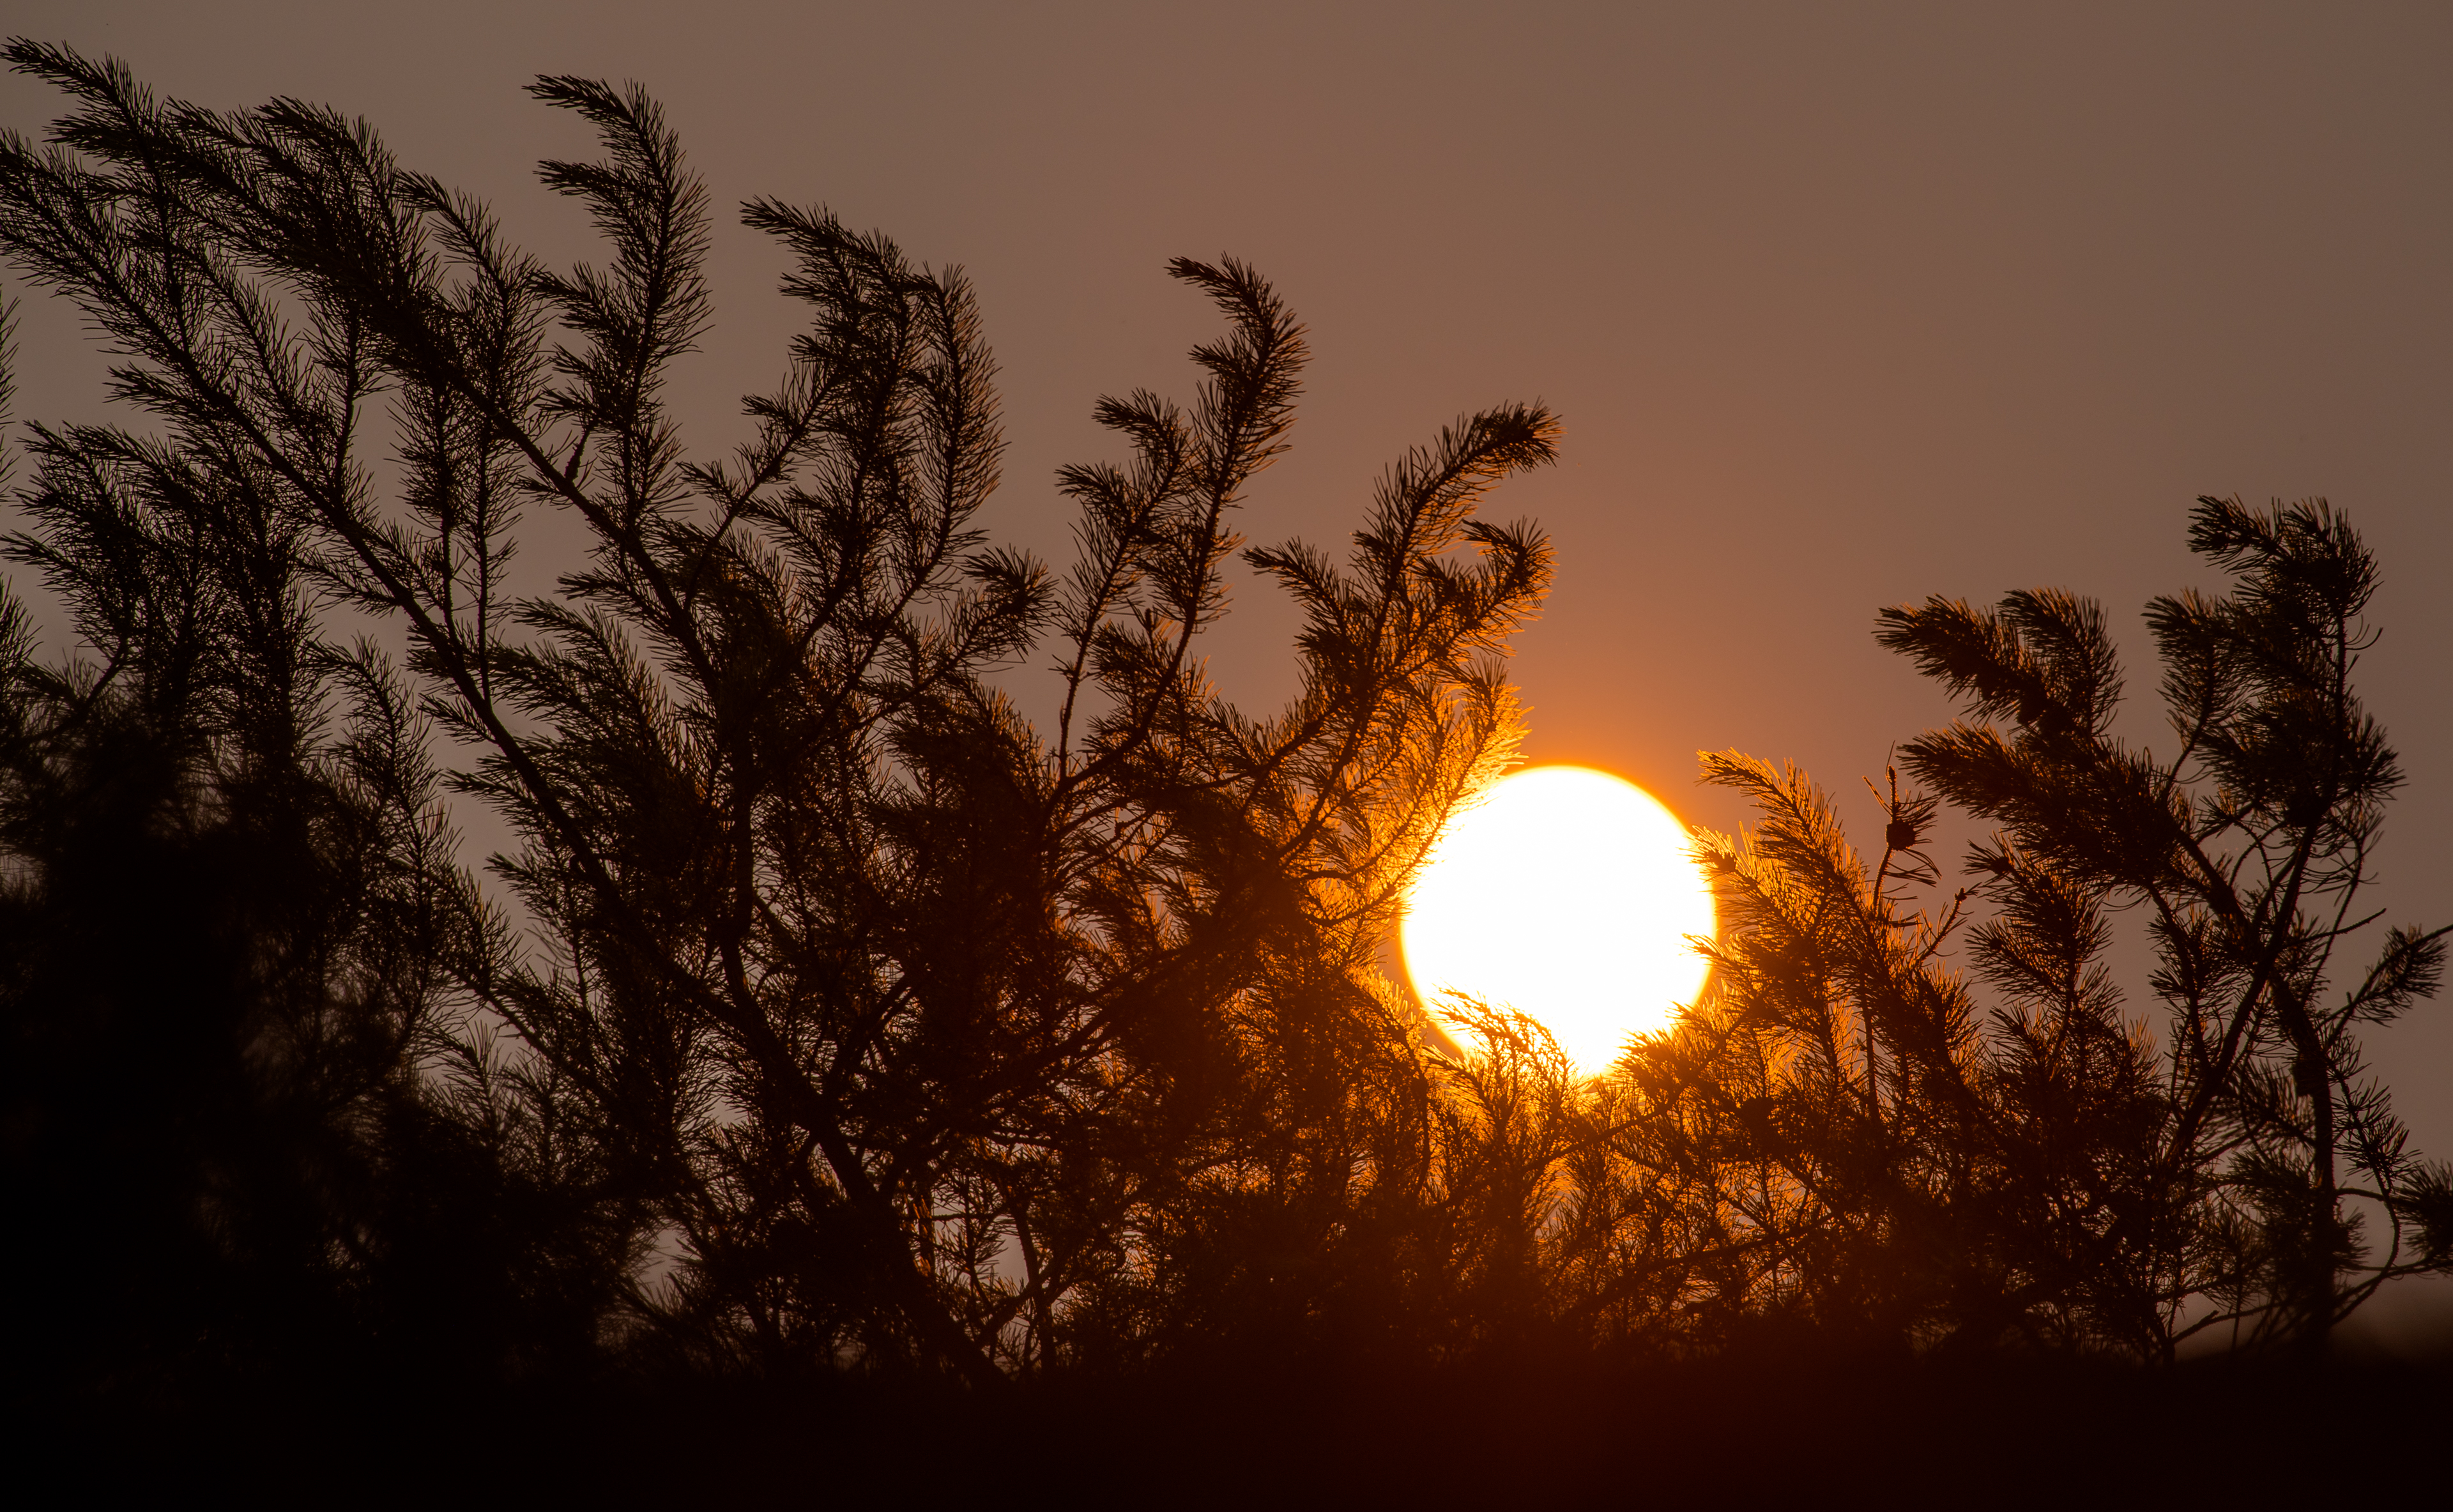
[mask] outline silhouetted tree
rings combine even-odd
[[[2155,1191],[2186,1216],[2154,1237],[2172,1263],[2160,1297],[2178,1335],[2242,1323],[2253,1337],[2318,1337],[2393,1275],[2453,1263],[2453,1194],[2445,1170],[2415,1160],[2383,1084],[2365,1074],[2358,1028],[2390,1022],[2440,985],[2445,930],[2389,929],[2376,960],[2335,1003],[2323,1002],[2336,945],[2376,917],[2356,909],[2387,799],[2402,781],[2394,754],[2354,693],[2351,674],[2374,634],[2363,617],[2378,578],[2373,556],[2323,500],[2261,512],[2208,496],[2192,518],[2191,549],[2236,575],[2230,595],[2157,598],[2146,613],[2164,664],[2161,689],[2178,748],[2162,762],[2107,733],[2120,682],[2100,609],[2060,594],[2015,594],[1989,616],[1944,600],[1886,611],[1885,638],[1987,719],[2013,721],[2014,733],[1964,721],[1908,746],[1909,767],[1957,806],[2003,828],[1973,859],[2007,905],[2007,926],[1978,941],[1987,970],[2007,985],[2059,988],[2044,960],[2071,957],[2099,935],[2093,911],[2108,902],[2144,905],[2160,965],[2151,986],[2169,1011],[2164,1075],[2170,1115],[2145,1151]],[[2381,1254],[2360,1241],[2363,1211],[2383,1226]],[[2192,1317],[2185,1304],[2203,1297],[2217,1308]]]
[[[2101,609],[2062,592],[2014,593],[1992,612],[1942,599],[1884,611],[1882,639],[1964,699],[1974,718],[1917,738],[1904,761],[1939,797],[1886,792],[1885,848],[1870,872],[1808,779],[1732,753],[1705,758],[1705,779],[1747,792],[1765,817],[1750,836],[1705,841],[1724,910],[1709,1003],[1627,1059],[1605,1101],[1620,1166],[1601,1170],[1587,1193],[1667,1236],[1650,1304],[1706,1332],[1771,1315],[1905,1343],[2106,1349],[2160,1360],[2189,1335],[2228,1326],[2244,1341],[2315,1340],[2392,1277],[2453,1266],[2453,1184],[2411,1154],[2383,1085],[2363,1072],[2357,1029],[2390,1021],[2439,985],[2444,933],[2394,928],[2350,991],[2323,1002],[2335,945],[2368,922],[2354,906],[2398,768],[2351,687],[2376,567],[2354,532],[2321,501],[2261,512],[2208,497],[2193,518],[2191,547],[2236,575],[2228,596],[2159,598],[2148,608],[2176,748],[2161,759],[2110,734],[2121,677]],[[1968,853],[1972,885],[1930,909],[1909,906],[1906,889],[1939,881],[1925,851],[1942,799],[2001,828]],[[2122,907],[2144,913],[2158,965],[2148,987],[2167,1010],[2159,1026],[2129,1019],[2104,956]],[[1955,942],[1997,1004],[1988,1012],[1944,951]]]
[[[367,127],[292,100],[229,114],[151,98],[116,67],[20,41],[7,55],[72,98],[49,149],[0,142],[0,252],[81,308],[115,350],[112,391],[160,428],[32,428],[12,554],[66,609],[87,659],[38,666],[15,601],[0,602],[0,959],[9,1197],[57,1243],[12,1251],[27,1349],[104,1385],[334,1363],[490,1382],[622,1368],[800,1378],[887,1369],[968,1383],[1229,1359],[1437,1364],[1529,1350],[1707,1350],[1789,1330],[1891,1351],[2038,1349],[2162,1360],[2193,1332],[2312,1341],[2391,1277],[2453,1265],[2453,1182],[2410,1155],[2355,1037],[2436,988],[2443,937],[2399,930],[2351,992],[2323,998],[2397,769],[2351,688],[2375,565],[2322,503],[2263,513],[2203,500],[2192,539],[2236,587],[2152,606],[2178,750],[2162,760],[2109,734],[2120,681],[2100,610],[2058,592],[1885,610],[1883,638],[1968,703],[1970,718],[1906,746],[1870,866],[1806,776],[1725,752],[1704,766],[1763,814],[1750,834],[1703,838],[1723,905],[1707,998],[1592,1080],[1506,1005],[1445,1004],[1464,1052],[1432,1051],[1379,961],[1408,876],[1451,808],[1513,758],[1519,718],[1496,659],[1548,582],[1545,539],[1474,513],[1501,479],[1551,458],[1558,425],[1539,407],[1467,416],[1386,471],[1343,560],[1300,543],[1242,553],[1300,607],[1299,694],[1266,718],[1237,710],[1206,679],[1198,639],[1225,611],[1235,510],[1292,425],[1305,335],[1268,284],[1236,262],[1170,264],[1223,317],[1188,406],[1141,392],[1097,406],[1124,456],[1061,471],[1078,550],[1061,574],[975,528],[1000,462],[992,366],[967,283],[816,211],[753,200],[743,219],[779,243],[808,322],[729,456],[691,462],[662,394],[708,318],[707,196],[645,93],[547,77],[531,92],[594,127],[602,158],[541,167],[594,221],[610,261],[558,272],[507,244],[483,207],[397,165]],[[2165,1024],[2133,1022],[2104,959],[2121,909],[2148,921]],[[488,806],[518,837],[490,899],[459,864],[445,798]],[[587,548],[544,592],[510,587],[520,520],[564,515]],[[1970,852],[1971,884],[1921,909],[1942,803],[1999,827]],[[1061,694],[1050,728],[1023,719],[1000,681],[1036,660]]]
[[[297,532],[243,469],[105,428],[35,429],[11,558],[40,573],[95,660],[37,665],[21,606],[0,598],[0,998],[7,1199],[21,1224],[9,1254],[10,1360],[35,1388],[172,1390],[194,1381],[326,1369],[512,1368],[518,1354],[588,1345],[599,1306],[549,1323],[546,1295],[593,1263],[600,1288],[620,1267],[565,1252],[589,1226],[538,1222],[585,1189],[528,1181],[501,1126],[464,1115],[509,1108],[454,1064],[447,957],[485,915],[453,868],[421,728],[396,681],[369,650],[334,648],[318,635]]]
[[[505,244],[482,207],[396,165],[367,128],[290,100],[234,115],[153,100],[116,67],[22,42],[9,55],[76,100],[48,153],[12,140],[0,154],[0,245],[34,280],[72,297],[122,352],[114,390],[168,428],[163,442],[83,430],[46,440],[52,470],[120,466],[202,481],[150,507],[184,522],[203,495],[243,497],[328,605],[369,612],[406,635],[414,706],[475,758],[449,780],[511,821],[524,846],[495,864],[544,942],[528,952],[469,896],[449,930],[398,943],[480,1010],[448,1047],[479,1111],[453,1125],[610,1226],[589,1252],[641,1245],[674,1263],[664,1284],[639,1266],[610,1317],[644,1321],[643,1348],[781,1372],[910,1363],[990,1383],[1007,1369],[1137,1358],[1234,1328],[1277,1339],[1328,1327],[1394,1231],[1355,1218],[1433,1203],[1434,1071],[1416,1053],[1410,1010],[1375,966],[1406,878],[1449,807],[1510,755],[1516,711],[1491,659],[1547,581],[1543,538],[1471,516],[1493,483],[1552,455],[1552,417],[1519,406],[1470,416],[1389,469],[1345,564],[1300,543],[1246,555],[1302,606],[1301,693],[1273,717],[1246,716],[1207,684],[1194,641],[1225,609],[1234,507],[1284,443],[1304,353],[1301,331],[1266,282],[1237,263],[1171,265],[1226,318],[1188,409],[1143,392],[1098,408],[1130,458],[1062,474],[1082,522],[1069,573],[986,546],[970,522],[998,476],[992,369],[967,284],[819,213],[757,200],[743,214],[791,257],[785,290],[811,308],[779,388],[748,404],[755,434],[725,462],[687,462],[662,388],[706,321],[707,197],[645,94],[552,77],[532,91],[597,128],[605,158],[543,166],[544,182],[588,207],[612,260],[557,274]],[[521,509],[567,512],[590,545],[551,593],[511,597],[502,575]],[[1064,703],[1052,732],[1033,730],[990,679],[1041,647],[1053,647]],[[369,417],[387,406],[398,448],[389,474],[369,465]],[[403,755],[417,747],[405,700],[384,692]],[[418,878],[449,877],[443,858],[392,846]],[[329,633],[295,595],[296,635]]]
[[[1937,880],[1918,847],[1935,813],[1933,800],[1889,794],[1886,849],[1870,869],[1847,843],[1825,798],[1804,775],[1729,752],[1705,759],[1706,778],[1748,793],[1764,818],[1741,842],[1707,841],[1723,908],[1710,1003],[1625,1062],[1616,1148],[1640,1176],[1631,1184],[1685,1234],[1655,1303],[1714,1341],[1777,1320],[1869,1345],[2155,1349],[2163,1323],[2129,1234],[2152,1198],[2142,1154],[2163,1106],[2149,1045],[2125,1024],[2092,955],[2103,945],[2103,922],[2081,904],[2046,916],[2023,898],[1968,930],[1973,894],[1964,890],[1932,911],[1907,906],[1905,889]],[[1983,975],[2004,988],[2004,1004],[1988,1016],[1943,951],[1970,933]],[[2016,947],[2037,975],[2014,977],[1996,964]]]

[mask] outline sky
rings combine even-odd
[[[400,7],[12,0],[7,30],[121,57],[158,90],[219,108],[295,94],[369,118],[404,161],[490,200],[516,239],[557,261],[593,256],[580,209],[535,186],[533,161],[589,149],[584,127],[521,93],[540,71],[641,80],[665,105],[720,207],[758,194],[818,205],[974,279],[1002,371],[1008,451],[988,530],[1062,562],[1070,517],[1051,482],[1059,465],[1119,455],[1089,417],[1096,396],[1145,386],[1187,397],[1211,309],[1161,271],[1169,256],[1236,254],[1267,274],[1308,326],[1314,357],[1292,452],[1258,482],[1242,522],[1252,541],[1343,542],[1383,466],[1462,413],[1515,399],[1548,403],[1567,427],[1560,466],[1506,487],[1489,508],[1541,521],[1560,554],[1547,611],[1515,647],[1534,761],[1593,764],[1632,777],[1690,821],[1727,830],[1746,814],[1693,781],[1699,748],[1796,761],[1835,791],[1861,835],[1873,821],[1860,780],[1949,706],[1870,634],[1882,606],[2055,585],[2102,599],[2122,634],[2135,700],[2124,733],[2166,745],[2140,609],[2151,595],[2223,584],[2184,547],[2194,497],[2328,498],[2361,528],[2385,567],[2361,685],[2408,774],[2377,863],[2388,922],[2453,922],[2453,718],[2443,695],[2453,642],[2453,8],[2432,5],[1274,5],[423,4]],[[708,451],[743,439],[737,398],[780,375],[790,319],[772,246],[726,220],[714,245],[715,324],[674,395],[686,427]],[[2421,1148],[2453,1156],[2453,999],[2370,1041]],[[20,334],[21,418],[94,418],[101,364],[66,308],[32,297]],[[1227,693],[1265,707],[1292,691],[1291,610],[1248,581],[1210,649]],[[45,87],[0,77],[0,126],[37,132],[58,108]]]

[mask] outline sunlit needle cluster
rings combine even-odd
[[[1665,1027],[1675,1005],[1694,1001],[1708,968],[1688,937],[1714,934],[1715,909],[1705,871],[1689,857],[1687,830],[1667,808],[1640,787],[1608,773],[1570,766],[1522,770],[1495,786],[1478,805],[1456,815],[1411,892],[1401,938],[1406,969],[1418,993],[1436,1010],[1440,993],[1453,990],[1523,1012],[1544,1025],[1583,1072],[1596,1075],[1615,1060],[1631,1035]]]

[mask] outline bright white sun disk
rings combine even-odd
[[[1616,1059],[1630,1035],[1666,1027],[1675,1005],[1694,1002],[1709,967],[1687,937],[1713,935],[1716,916],[1706,875],[1690,856],[1687,829],[1665,806],[1632,783],[1589,767],[1549,766],[1519,771],[1495,786],[1478,805],[1456,814],[1410,893],[1401,939],[1406,968],[1418,993],[1436,1010],[1440,994],[1451,989],[1524,1012],[1545,1025],[1584,1074],[1598,1074]]]

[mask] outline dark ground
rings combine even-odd
[[[818,1506],[1050,1505],[1653,1506],[1671,1496],[1717,1506],[1869,1505],[2091,1506],[2443,1505],[2453,1477],[2453,1362],[2196,1362],[2160,1372],[2063,1362],[1871,1362],[1788,1352],[1745,1360],[1563,1369],[1527,1364],[1444,1374],[1372,1374],[1320,1367],[1047,1383],[993,1405],[916,1385],[706,1386],[691,1390],[381,1390],[325,1383],[94,1412],[38,1405],[14,1419],[16,1484],[48,1486],[42,1505],[88,1502],[132,1491],[234,1494],[268,1502]]]

